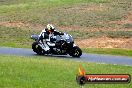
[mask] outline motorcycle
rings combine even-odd
[[[48,38],[48,34],[47,36],[45,36],[44,42],[38,41],[39,37],[38,35],[33,35],[35,34],[31,35],[31,38],[36,41],[32,43],[32,47],[33,51],[39,55],[51,54],[56,55],[66,55],[68,54],[73,57],[80,57],[82,55],[82,51],[79,47],[74,44],[74,41],[72,36],[66,33],[63,34],[65,35],[58,35],[55,37],[51,36],[53,37],[50,37],[50,41],[51,39],[54,44],[55,42],[55,45],[57,44],[57,46],[56,46],[52,46],[47,43],[46,38]],[[46,49],[46,45],[48,45],[49,49],[50,47],[49,51],[44,50]]]

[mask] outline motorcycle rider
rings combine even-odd
[[[50,50],[49,46],[54,47],[54,46],[58,46],[58,44],[53,42],[56,38],[57,35],[63,35],[64,33],[57,31],[55,27],[51,24],[49,24],[46,26],[47,27],[43,29],[39,36],[39,42],[41,39],[42,44],[44,45],[44,49],[46,52],[50,52]],[[45,39],[45,41],[42,40]]]

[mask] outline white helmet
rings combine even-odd
[[[55,29],[55,28],[52,24],[48,24],[46,27],[48,30],[49,31],[53,32]]]

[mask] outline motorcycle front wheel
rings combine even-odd
[[[32,47],[33,51],[35,52],[39,55],[43,55],[43,51],[41,47],[37,44],[40,44],[37,42],[33,42]]]
[[[69,55],[73,57],[80,57],[82,54],[82,50],[77,46],[75,46],[75,48],[74,46],[72,50],[71,48]]]

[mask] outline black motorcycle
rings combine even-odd
[[[58,46],[51,46],[47,43],[46,39],[42,39],[44,40],[44,42],[38,41],[39,37],[38,35],[33,35],[30,37],[34,40],[36,41],[34,43],[33,41],[32,47],[33,51],[40,55],[50,54],[57,55],[66,55],[68,54],[73,57],[80,57],[82,55],[82,51],[79,47],[74,44],[74,41],[71,35],[64,33],[64,35],[58,35],[54,38],[55,37],[50,37],[51,42],[55,44],[56,45]],[[44,50],[48,47],[49,47],[49,50],[48,51]]]

